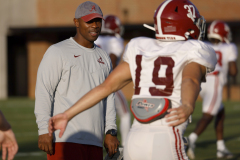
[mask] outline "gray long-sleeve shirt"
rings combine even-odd
[[[39,130],[38,129],[39,135],[48,133],[48,121],[50,117],[63,112],[69,108],[75,103],[84,95],[92,89],[104,82],[106,78],[110,73],[112,69],[110,59],[106,52],[98,47],[94,46],[94,48],[86,48],[80,45],[72,38],[70,38],[49,47],[42,60],[38,69],[35,97],[36,97],[35,104],[35,110],[36,120]],[[59,130],[55,132],[55,142],[70,142],[84,144],[94,145],[102,147],[103,137],[104,132],[110,129],[116,129],[116,113],[114,101],[114,94],[111,94],[93,107],[79,114],[71,120],[69,122],[62,138],[59,138]]]

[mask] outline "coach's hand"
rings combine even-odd
[[[188,120],[189,116],[193,113],[193,108],[195,107],[188,105],[181,105],[180,107],[176,108],[172,108],[167,111],[170,112],[170,113],[165,116],[166,120],[166,122],[169,122],[169,126],[177,126],[183,123],[187,120]]]
[[[38,141],[38,145],[39,149],[44,151],[48,154],[52,155],[53,153],[53,136],[49,136],[48,132],[47,134],[39,135]]]
[[[117,152],[117,149],[119,145],[119,141],[116,136],[112,136],[111,134],[107,134],[105,137],[104,144],[104,146],[108,153],[109,157],[110,157]]]

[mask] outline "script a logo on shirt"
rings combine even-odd
[[[146,102],[148,101],[144,99],[145,100],[137,102],[136,106],[140,107],[138,108],[144,108],[147,112],[149,108],[153,108],[156,106],[154,104]]]
[[[101,56],[97,61],[100,63],[105,64],[102,60]]]

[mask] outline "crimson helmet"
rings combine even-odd
[[[225,23],[221,21],[216,20],[215,22],[214,20],[208,28],[208,35],[207,35],[209,39],[212,38],[214,38],[220,40],[222,42],[226,43],[230,43],[230,42],[232,39],[230,27]]]
[[[205,27],[206,25],[204,17],[199,14],[198,10],[194,5],[193,3],[188,0],[166,0],[162,3],[161,3],[155,12],[154,17],[154,28],[152,27],[153,31],[154,29],[156,33],[155,35],[157,39],[164,41],[172,41],[181,40],[196,39],[201,40],[204,38],[205,32]],[[143,26],[147,27],[146,25]]]
[[[104,20],[102,24],[102,28],[101,33],[110,34],[115,34],[115,36],[121,36],[123,32],[123,28],[121,24],[120,20],[117,16],[111,15],[106,15],[105,17],[104,15]]]

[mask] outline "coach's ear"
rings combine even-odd
[[[79,19],[74,18],[73,20],[74,24],[78,29],[79,26]]]

